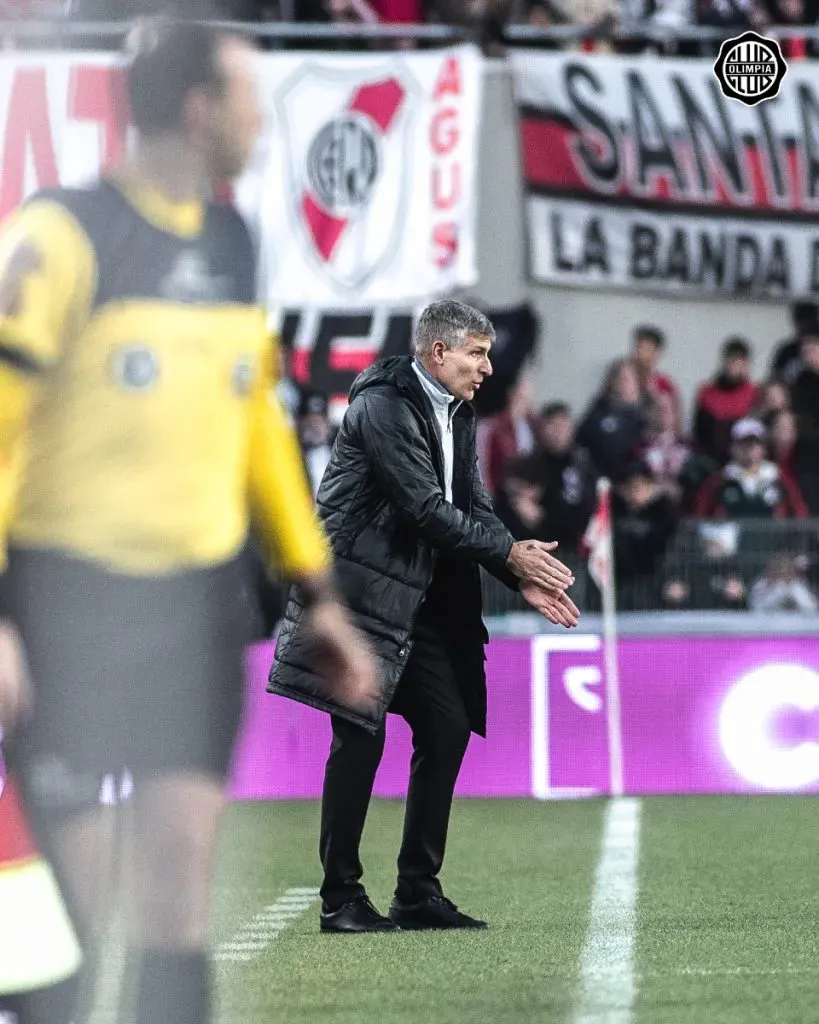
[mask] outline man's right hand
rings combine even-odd
[[[7,737],[33,708],[33,692],[25,652],[17,630],[12,624],[6,621],[0,621],[0,734]]]
[[[514,543],[508,557],[507,564],[511,571],[525,582],[536,584],[556,592],[564,591],[575,581],[572,572],[561,562],[548,553],[557,547],[557,543],[528,540]]]
[[[379,661],[369,648],[365,638],[353,624],[346,609],[338,600],[320,601],[306,613],[309,618],[320,673],[326,680],[338,702],[352,710],[365,712],[374,708],[381,693],[380,670]]]

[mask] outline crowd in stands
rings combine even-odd
[[[597,478],[606,475],[613,483],[612,511],[619,600],[621,609],[747,608],[816,610],[817,563],[810,556],[810,532],[796,525],[790,538],[784,524],[819,515],[819,316],[816,305],[800,302],[793,307],[794,334],[778,346],[766,381],[753,381],[751,344],[738,336],[724,340],[715,374],[698,388],[690,418],[690,436],[684,431],[685,413],[677,385],[658,368],[666,341],[660,329],[646,325],[634,329],[631,352],[611,364],[599,390],[577,421],[568,405],[556,400],[535,411],[525,382],[512,389],[507,409],[480,424],[483,474],[499,513],[515,536],[558,540],[562,553],[580,560],[583,533],[594,508]]]
[[[540,45],[551,48],[579,48],[587,51],[627,53],[650,49],[682,56],[715,54],[721,40],[745,29],[767,30],[774,25],[790,28],[815,26],[819,17],[819,0],[172,0],[33,0],[0,0],[0,24],[24,17],[72,17],[83,21],[124,20],[168,9],[194,17],[217,17],[270,24],[278,22],[320,24],[327,26],[368,26],[380,23],[407,25],[437,24],[453,26],[482,44],[487,55],[502,56],[508,43],[507,27],[524,25],[536,29],[573,29],[577,32],[540,39]],[[411,48],[421,44],[411,36],[367,41],[327,37],[310,40],[278,39],[265,45],[290,48]],[[789,60],[815,55],[816,46],[809,38],[797,36],[783,41],[783,49]],[[712,38],[694,38],[691,29],[717,30]],[[4,46],[14,46],[13,35],[3,34]],[[99,40],[98,46],[110,46],[110,40]]]
[[[634,329],[630,351],[609,366],[598,392],[578,418],[564,401],[552,400],[537,410],[524,370],[508,388],[505,407],[479,421],[479,455],[483,476],[497,511],[515,537],[558,541],[562,558],[584,575],[583,535],[596,506],[598,478],[605,475],[613,484],[612,513],[618,600],[621,610],[741,609],[819,611],[819,540],[807,518],[819,516],[819,308],[811,303],[797,303],[792,307],[793,335],[779,343],[764,381],[753,380],[753,354],[748,340],[734,336],[723,341],[714,375],[699,386],[691,411],[684,408],[679,388],[660,366],[666,340],[660,328],[643,324]],[[293,417],[313,490],[317,490],[335,438],[326,395],[298,389],[284,379],[281,394]],[[599,597],[591,586],[582,596],[585,608],[593,608]]]

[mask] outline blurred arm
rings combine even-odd
[[[95,282],[96,269],[93,251],[81,227],[66,209],[53,201],[36,200],[8,219],[0,229],[0,567],[4,566],[7,534],[13,509],[27,426],[43,379],[60,354],[67,334],[78,328],[87,313]]]
[[[313,499],[295,434],[273,389],[273,375],[268,366],[257,385],[251,417],[248,483],[251,514],[269,563],[277,568],[279,573],[300,584],[307,602],[312,603],[333,597],[330,573],[332,560],[330,546],[316,513]]]

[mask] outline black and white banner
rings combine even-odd
[[[811,62],[790,67],[777,98],[751,108],[723,97],[709,61],[611,57],[517,51],[511,55],[520,118],[532,278],[544,282],[706,296],[781,298],[819,294],[819,79]]]
[[[286,310],[278,324],[273,324],[278,330],[287,361],[288,376],[300,387],[322,392],[329,397],[331,419],[336,423],[340,422],[347,405],[348,392],[356,376],[378,359],[411,352],[414,323],[419,309],[380,306],[368,309],[324,311],[315,309]]]

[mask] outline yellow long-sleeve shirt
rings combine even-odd
[[[273,353],[263,313],[255,303],[255,269],[251,242],[242,221],[232,210],[198,203],[172,204],[152,189],[102,181],[88,190],[60,190],[36,198],[10,218],[0,232],[0,283],[23,251],[35,255],[17,294],[0,319],[0,539],[21,546],[57,550],[98,561],[117,571],[143,575],[214,564],[233,556],[245,541],[251,518],[281,572],[292,577],[317,573],[330,567],[329,547],[316,517],[295,437],[273,392]]]

